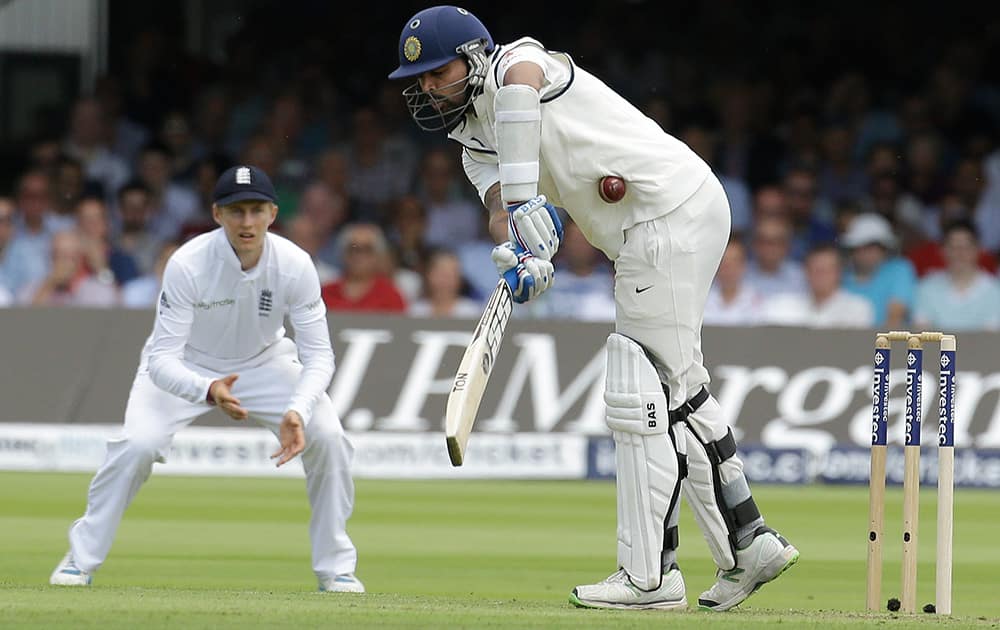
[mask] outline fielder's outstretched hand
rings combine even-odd
[[[303,451],[306,445],[303,421],[297,412],[290,410],[284,415],[279,428],[279,439],[281,446],[278,451],[271,455],[271,459],[279,458],[275,466],[279,467],[292,459]]]
[[[248,419],[248,411],[241,406],[241,401],[231,393],[231,388],[234,382],[239,378],[237,374],[231,374],[221,379],[212,382],[209,388],[208,397],[209,402],[215,404],[225,413],[233,419],[241,421]]]

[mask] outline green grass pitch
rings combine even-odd
[[[358,481],[356,510],[348,528],[359,549],[359,575],[370,592],[364,595],[319,594],[310,568],[305,490],[302,480],[153,476],[127,513],[111,555],[90,589],[61,589],[47,585],[48,574],[66,550],[65,529],[83,510],[89,475],[0,473],[0,627],[5,628],[197,628],[201,627],[472,628],[651,628],[655,627],[746,628],[781,626],[789,628],[975,626],[1000,626],[1000,547],[996,535],[1000,514],[1000,493],[962,490],[956,493],[954,616],[864,614],[867,495],[866,488],[756,486],[755,493],[768,522],[794,542],[803,555],[797,565],[730,613],[578,610],[566,603],[569,590],[576,584],[599,580],[614,570],[614,488],[607,482]],[[702,538],[687,509],[683,509],[679,558],[692,604],[712,582],[714,570]],[[935,512],[934,492],[926,489],[921,498],[919,606],[933,600]],[[893,488],[887,508],[883,600],[899,595],[901,493]]]

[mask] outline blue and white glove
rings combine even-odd
[[[518,303],[524,303],[538,296],[550,287],[554,281],[554,269],[551,262],[536,257],[516,244],[509,241],[495,247],[492,252],[492,258],[498,270],[499,275],[505,280],[511,291],[514,301]]]
[[[539,195],[523,203],[508,205],[508,236],[511,242],[515,243],[538,259],[549,261],[557,251],[563,236],[563,225],[554,207],[548,203],[544,195]]]

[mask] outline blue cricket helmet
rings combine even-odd
[[[494,43],[490,34],[482,22],[467,10],[455,6],[443,5],[423,10],[414,15],[403,28],[398,44],[399,67],[389,75],[390,80],[417,76],[427,71],[432,70],[466,54],[461,48],[473,42],[481,42],[480,50],[487,54],[493,51]]]

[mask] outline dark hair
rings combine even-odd
[[[60,152],[57,156],[54,162],[54,167],[59,168],[66,166],[71,166],[76,168],[82,172],[84,169],[81,161],[69,155],[64,152]]]
[[[135,191],[143,192],[148,195],[151,194],[150,189],[140,180],[136,179],[132,179],[122,186],[117,193],[118,200],[121,201],[127,193]]]
[[[233,162],[234,161],[222,153],[218,152],[214,152],[206,155],[197,161],[198,168],[209,164],[219,176],[228,169]]]
[[[841,254],[840,250],[833,242],[822,242],[814,245],[809,248],[805,256],[805,260],[806,260],[825,253],[832,253],[839,261]]]
[[[971,220],[965,219],[957,219],[950,221],[943,227],[942,234],[942,241],[948,238],[953,232],[960,231],[966,232],[972,236],[973,240],[977,243],[979,243],[979,236],[978,231],[975,225]]]
[[[144,145],[139,152],[140,157],[150,153],[158,153],[164,155],[169,159],[171,152],[169,148],[164,144],[158,141],[151,141]]]
[[[808,263],[810,259],[827,254],[833,254],[833,257],[836,258],[839,264],[841,261],[840,249],[838,249],[836,244],[828,242],[818,243],[809,248],[803,260],[804,262]]]

